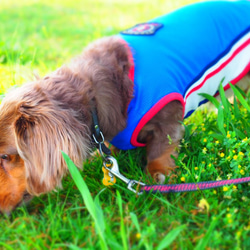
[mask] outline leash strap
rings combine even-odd
[[[249,182],[250,182],[250,177],[243,177],[245,178],[232,179],[228,180],[212,181],[203,182],[195,183],[172,184],[166,185],[145,185],[141,187],[141,191],[147,192],[147,193],[151,192],[154,193],[158,192],[165,193],[188,192],[191,191],[204,190],[209,189],[216,188],[227,185],[244,183]]]

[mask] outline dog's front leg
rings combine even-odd
[[[174,159],[170,156],[173,156],[177,157],[177,149],[179,145],[179,142],[176,142],[166,147],[162,154],[157,157],[153,158],[149,156],[151,155],[149,151],[147,151],[148,157],[147,165],[145,169],[145,172],[153,177],[154,181],[160,184],[164,183],[165,179],[165,176],[169,176],[175,168],[176,167]]]
[[[179,145],[179,142],[183,135],[183,128],[180,122],[182,119],[182,106],[180,102],[176,101],[173,101],[169,103],[146,124],[141,131],[139,135],[138,140],[146,144],[147,148],[147,165],[145,169],[146,173],[150,174],[157,183],[164,183],[166,175],[170,175],[172,171],[175,167],[175,162],[171,155],[177,156],[177,149]]]

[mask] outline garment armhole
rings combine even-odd
[[[182,95],[178,93],[172,93],[165,96],[156,103],[141,119],[137,125],[132,135],[131,140],[131,144],[136,147],[142,147],[146,146],[146,145],[137,141],[138,137],[139,134],[141,130],[146,124],[149,121],[165,106],[172,101],[176,100],[181,102],[183,109],[183,117],[185,112],[185,107],[184,100]]]

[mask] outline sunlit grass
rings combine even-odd
[[[187,193],[143,195],[137,196],[126,189],[126,185],[118,180],[113,187],[104,187],[102,183],[103,174],[101,170],[102,160],[99,156],[84,163],[84,171],[80,173],[86,184],[80,192],[69,174],[65,178],[62,190],[35,198],[28,206],[19,208],[9,217],[0,214],[0,249],[98,249],[102,248],[119,249],[161,249],[168,247],[172,249],[248,249],[250,245],[249,198],[249,184],[233,185],[217,189]],[[90,42],[102,36],[114,34],[135,24],[152,18],[194,1],[132,0],[125,1],[119,0],[82,1],[36,0],[2,0],[0,6],[0,96],[5,93],[12,87],[31,80],[34,75],[43,75],[53,70],[78,53]],[[180,154],[176,162],[179,167],[171,179],[172,183],[190,182],[237,178],[248,176],[250,147],[249,112],[246,107],[236,101],[232,105],[222,98],[222,104],[214,103],[218,108],[217,112],[202,108],[184,121],[186,134],[181,143]],[[120,166],[120,171],[127,177],[148,183],[152,181],[141,171],[146,164],[145,149],[140,149],[119,153],[116,158]],[[99,221],[102,225],[97,231]],[[86,199],[91,203],[89,208]],[[245,96],[248,104],[249,97]]]

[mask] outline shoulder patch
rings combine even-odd
[[[159,23],[140,23],[142,24],[138,24],[133,27],[119,33],[129,35],[152,35],[156,33],[156,31],[162,27],[163,27],[163,24]]]

